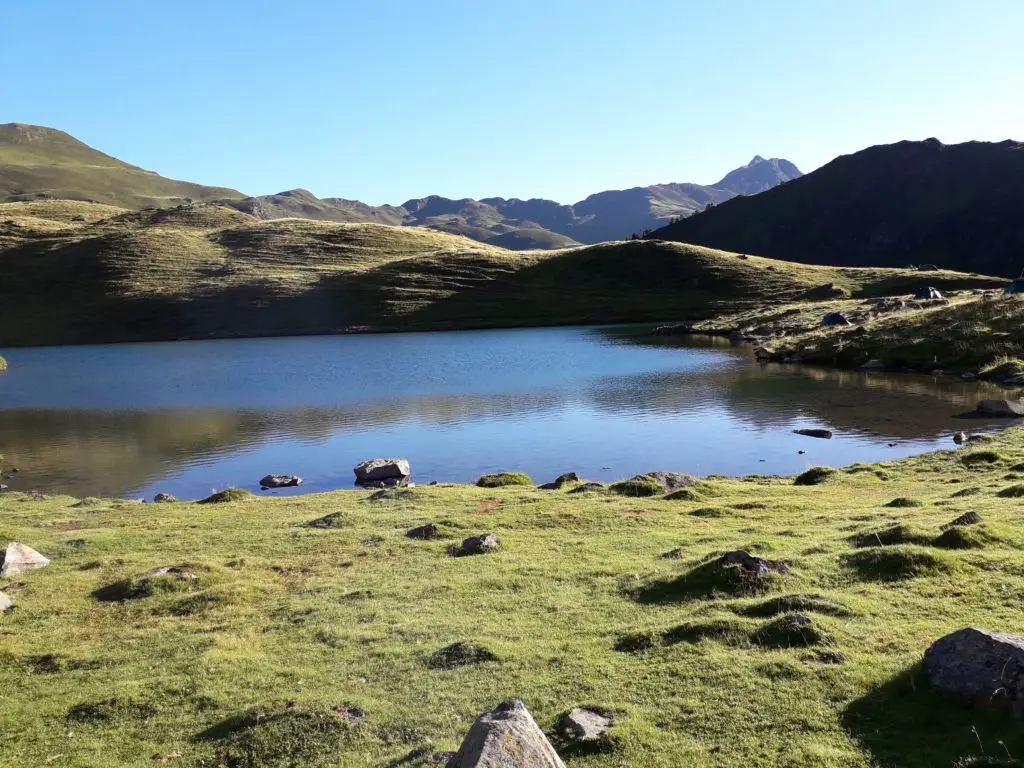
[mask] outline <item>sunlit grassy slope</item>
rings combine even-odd
[[[822,473],[819,485],[795,485],[792,478],[704,479],[682,500],[515,488],[419,487],[396,500],[375,501],[358,491],[198,506],[0,495],[0,541],[21,540],[54,559],[51,567],[14,578],[14,611],[0,618],[3,765],[108,766],[423,766],[434,751],[455,746],[477,713],[512,695],[524,699],[545,730],[566,710],[581,703],[613,709],[619,721],[606,752],[563,751],[570,766],[816,766],[933,768],[980,756],[1024,756],[1024,731],[996,711],[970,708],[929,688],[918,662],[936,638],[965,625],[1024,633],[1024,522],[1018,498],[1024,475],[1024,434],[1016,430],[994,440],[914,459]],[[793,572],[752,590],[732,582],[710,563],[722,552],[739,548],[788,563]],[[126,595],[117,584],[157,566],[186,564],[198,579]],[[430,655],[457,640],[483,644],[498,660],[454,669],[431,668]],[[495,555],[447,558],[448,545],[483,531],[497,533],[503,548]],[[411,541],[404,531],[430,521],[440,526],[439,541]],[[812,618],[811,629],[793,635],[777,622],[795,611]],[[940,526],[971,510],[982,523],[941,535]],[[366,714],[361,725],[345,726],[339,708]],[[334,515],[331,528],[306,526],[323,515]]]
[[[126,163],[94,149],[61,131],[39,126],[10,123],[0,125],[0,201],[30,200],[52,198],[91,201],[126,207],[160,206],[173,205],[189,200],[239,199],[244,196],[235,190],[174,180]]]
[[[514,252],[423,228],[334,223],[297,219],[262,221],[228,207],[209,205],[125,212],[58,202],[0,206],[0,261],[5,277],[0,283],[0,346],[377,330],[404,330],[704,318],[716,312],[795,299],[829,281],[861,295],[908,291],[922,281],[919,274],[909,270],[836,268],[794,264],[660,241],[632,241],[561,250]],[[997,285],[998,280],[941,271],[927,275],[928,282],[944,288]]]

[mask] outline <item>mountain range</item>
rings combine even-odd
[[[400,205],[372,206],[354,199],[318,198],[304,188],[271,195],[247,196],[231,188],[206,186],[169,179],[101,153],[60,130],[14,123],[0,126],[0,202],[28,201],[55,198],[95,202],[129,208],[170,207],[191,202],[220,202],[259,219],[300,218],[337,222],[423,226],[514,250],[557,248],[625,239],[741,195],[754,195],[801,176],[799,169],[787,160],[755,156],[751,162],[730,172],[714,185],[671,183],[596,193],[571,206],[544,199],[452,199],[436,196],[408,200]]]
[[[975,142],[947,145],[934,138],[872,147],[838,158],[807,175],[753,197],[737,198],[656,231],[652,237],[807,263],[858,266],[932,265],[952,269],[1017,278],[1024,263],[1024,143],[1009,140],[996,143]]]

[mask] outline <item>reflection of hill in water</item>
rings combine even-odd
[[[281,410],[178,409],[153,411],[25,410],[0,411],[0,452],[7,455],[7,464],[28,470],[11,484],[16,488],[71,491],[78,495],[123,495],[191,464],[203,464],[268,440],[320,441],[337,434],[403,424],[448,426],[470,421],[520,419],[580,406],[604,416],[685,418],[688,430],[707,429],[713,436],[717,419],[726,418],[760,431],[789,428],[794,420],[881,439],[930,439],[952,429],[952,416],[969,409],[981,398],[1007,396],[1001,388],[946,379],[816,369],[738,364],[708,371],[600,378],[574,388],[549,388],[502,394],[452,395],[383,399],[349,408],[300,408]],[[542,422],[533,427],[545,436]],[[256,476],[268,468],[256,467]]]

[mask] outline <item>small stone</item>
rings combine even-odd
[[[447,766],[456,754],[454,751],[441,751],[433,754],[430,759],[431,764],[443,766]]]
[[[310,527],[323,529],[340,528],[344,523],[342,512],[335,512],[313,520],[306,524]]]
[[[497,536],[491,532],[479,535],[470,537],[464,540],[458,547],[453,549],[452,556],[456,557],[460,557],[486,554],[494,552],[499,548],[500,542]]]
[[[590,741],[599,739],[604,736],[613,725],[613,718],[596,711],[578,707],[573,709],[566,715],[559,719],[556,729],[573,739],[583,741]]]
[[[13,601],[6,592],[0,591],[0,614],[6,613],[8,611],[13,607]]]
[[[737,550],[725,553],[720,559],[720,563],[725,566],[738,566],[743,573],[761,577],[770,573],[787,574],[791,571],[784,563],[750,555],[746,550]]]
[[[341,718],[354,725],[357,725],[365,721],[366,717],[365,711],[358,707],[341,705],[334,707],[332,711],[334,715]]]
[[[451,669],[488,662],[499,661],[498,657],[489,649],[481,645],[465,642],[457,642],[440,649],[431,655],[427,661],[427,666],[433,669]]]
[[[50,564],[50,560],[26,545],[11,541],[7,546],[0,572],[0,577],[7,578],[33,570],[45,567]]]
[[[165,503],[176,502],[177,498],[173,495],[169,493],[164,492],[160,492],[155,495],[153,499],[154,503]]]
[[[953,434],[953,439],[956,444],[961,444],[968,440],[968,436],[965,432],[961,431]]]
[[[198,578],[196,573],[188,567],[183,566],[163,566],[154,568],[136,577],[136,581],[140,583],[144,583],[159,577],[168,576],[178,581],[192,581]]]
[[[595,482],[587,482],[569,491],[570,494],[578,494],[605,490],[605,486],[603,484]]]

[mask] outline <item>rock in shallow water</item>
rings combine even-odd
[[[296,487],[302,484],[302,478],[292,475],[266,475],[258,482],[262,489],[268,489],[290,487]]]
[[[391,485],[398,484],[411,475],[410,465],[407,459],[395,458],[377,458],[362,462],[354,467],[357,484],[366,485],[387,484]]]

